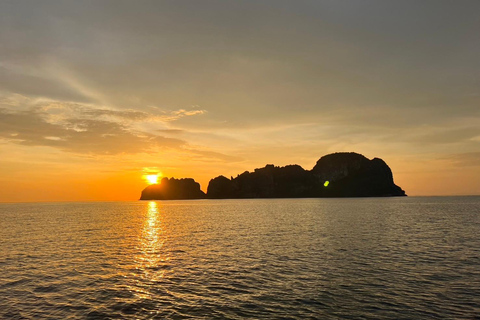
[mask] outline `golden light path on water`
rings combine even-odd
[[[191,201],[149,201],[98,203],[0,204],[0,319],[286,319],[477,319],[480,312],[479,251],[480,197],[401,197],[403,198],[261,199]]]
[[[142,254],[138,258],[139,267],[145,271],[145,274],[157,277],[161,277],[164,272],[149,272],[163,262],[168,258],[163,255],[161,251],[165,241],[164,235],[164,231],[157,202],[152,201],[148,203],[148,208],[141,239]]]
[[[162,216],[160,212],[158,203],[151,201],[146,208],[143,226],[138,238],[136,254],[134,258],[135,268],[135,273],[133,276],[134,282],[128,287],[137,297],[146,298],[150,297],[151,292],[146,284],[157,281],[163,278],[165,271],[161,268],[170,259],[162,249],[166,240],[164,227],[162,221]]]

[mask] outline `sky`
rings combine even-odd
[[[405,0],[399,1],[370,0],[254,1],[207,0],[193,1],[48,1],[2,0],[0,6],[0,202],[137,200],[146,184],[144,174],[160,172],[166,177],[193,178],[206,190],[210,179],[219,175],[232,176],[270,164],[279,165],[298,164],[309,171],[321,156],[335,152],[355,152],[384,159],[393,171],[395,182],[410,195],[471,195],[480,193],[480,1]]]

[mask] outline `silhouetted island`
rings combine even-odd
[[[279,167],[269,164],[263,168],[255,169],[253,173],[247,171],[230,180],[222,175],[210,180],[206,196],[200,189],[200,185],[192,179],[163,179],[160,185],[152,185],[143,190],[141,200],[194,199],[204,199],[273,198],[339,197],[379,197],[406,196],[405,192],[398,186],[394,184],[392,172],[388,166],[382,159],[376,158],[370,160],[360,154],[352,152],[348,153],[335,153],[324,156],[318,160],[312,170],[308,171],[297,165],[288,165],[284,167]]]
[[[170,178],[172,179],[163,178],[159,184],[150,185],[143,190],[141,196],[140,200],[174,200],[197,199],[202,199],[206,198],[206,194],[200,189],[200,184],[194,181],[196,180],[190,178],[180,179]]]

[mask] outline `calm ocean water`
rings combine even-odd
[[[0,319],[245,319],[480,319],[480,197],[409,197],[404,198],[223,200],[136,202],[0,204]]]

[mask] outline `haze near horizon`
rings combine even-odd
[[[0,183],[3,187],[0,202],[33,201],[136,200],[148,182],[143,177],[159,173],[164,177],[193,178],[206,190],[210,179],[219,175],[231,176],[270,164],[280,166],[297,163],[309,171],[321,156],[334,152],[357,152],[369,158],[380,157],[392,168],[395,181],[409,195],[463,195],[480,194],[480,39],[479,1],[241,1],[1,1],[0,9]]]

